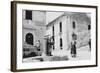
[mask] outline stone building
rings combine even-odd
[[[78,13],[72,12],[74,13],[68,12],[64,13],[53,20],[47,24],[46,23],[46,11],[41,11],[27,10],[23,10],[23,16],[22,20],[23,28],[23,55],[25,55],[25,57],[41,56],[42,55],[46,54],[47,49],[48,51],[47,44],[47,38],[52,38],[52,40],[54,43],[50,49],[51,49],[50,51],[52,55],[57,55],[62,56],[60,55],[65,55],[67,54],[67,50],[69,49],[71,41],[72,41],[72,33],[78,34],[77,35],[77,47],[79,47],[83,45],[86,45],[87,44],[90,37],[90,32],[88,32],[88,26],[90,27],[91,22],[89,17],[86,15],[89,13]],[[37,43],[40,43],[41,47],[40,45],[40,49],[38,52],[37,47]]]
[[[92,24],[90,22],[90,18],[88,18],[86,13],[75,13],[67,12],[63,14],[51,22],[47,24],[46,33],[46,35],[50,36],[48,37],[53,37],[54,45],[52,50],[52,54],[55,55],[66,55],[67,53],[67,49],[68,51],[72,38],[72,33],[75,33],[77,36],[77,41],[76,39],[77,43],[77,48],[80,47],[81,47],[86,44],[88,44],[88,41],[90,37],[90,32],[88,30],[88,25]]]
[[[66,51],[68,48],[69,40],[70,42],[71,38],[70,36],[72,31],[72,25],[70,25],[72,21],[70,15],[67,15],[63,14],[48,24],[46,29],[48,30],[46,32],[48,33],[45,35],[49,35],[49,37],[52,37],[53,35],[54,42],[54,46],[52,52],[55,52],[54,55],[57,53],[59,52],[57,52],[58,50],[61,54],[61,51],[63,51],[67,52]],[[63,54],[65,52],[62,52]]]
[[[22,30],[23,34],[23,47],[24,51],[23,49],[24,53],[23,51],[24,55],[28,55],[32,53],[32,51],[36,53],[37,55],[38,56],[36,48],[38,41],[40,41],[41,46],[40,51],[42,55],[43,49],[45,49],[45,45],[44,38],[46,28],[45,23],[46,16],[45,15],[45,11],[41,11],[27,10],[23,10],[23,11],[22,15],[23,13],[22,17],[23,16],[22,20],[23,28],[23,32]],[[35,56],[33,55],[35,54],[31,55],[29,56]]]

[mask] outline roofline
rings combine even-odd
[[[65,16],[65,14],[63,14],[61,15],[52,21],[50,22],[46,25],[47,27],[52,25],[51,24],[58,20],[59,19],[61,19],[59,18]]]

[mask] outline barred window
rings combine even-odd
[[[26,15],[25,19],[28,20],[32,20],[32,11],[30,10],[26,10]]]
[[[76,27],[75,21],[73,21],[72,24],[73,29],[77,28]]]
[[[63,49],[62,47],[63,45],[62,38],[60,38],[60,48]]]
[[[60,22],[60,27],[59,25],[60,29],[60,32],[62,32],[62,22]]]

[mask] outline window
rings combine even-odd
[[[53,35],[54,37],[54,25],[52,28]]]
[[[60,22],[60,32],[62,32],[62,22]]]
[[[53,43],[54,41],[54,25],[52,28],[52,34],[53,32],[52,36],[53,34],[52,40],[53,38]],[[53,45],[53,50],[54,48],[54,43]]]
[[[63,47],[62,49],[63,43],[62,42],[62,38],[60,38],[60,48],[62,51]]]
[[[73,29],[75,29],[75,21],[73,21],[72,24]]]
[[[89,26],[88,24],[88,30],[92,29],[91,28],[90,24]]]
[[[30,10],[26,10],[26,15],[25,19],[28,20],[32,20],[32,11]]]

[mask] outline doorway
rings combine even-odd
[[[34,37],[33,39],[33,34],[31,33],[27,33],[26,36],[26,43],[32,45],[33,45]]]

